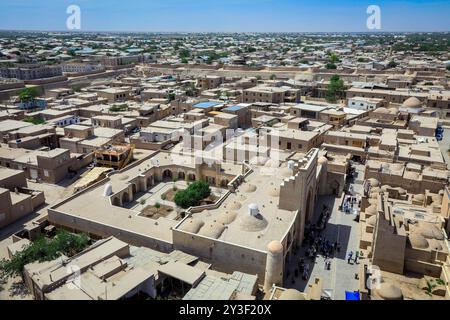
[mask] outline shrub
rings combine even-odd
[[[44,124],[46,122],[40,118],[35,118],[31,116],[27,116],[22,120],[25,122],[31,123],[36,125],[40,124]]]

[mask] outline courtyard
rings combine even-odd
[[[140,192],[136,194],[133,201],[125,204],[124,207],[139,213],[139,215],[148,217],[156,220],[161,217],[173,220],[180,220],[183,209],[177,207],[173,200],[176,192],[184,190],[188,187],[188,182],[180,180],[181,181],[171,181],[161,182],[154,186],[146,192]],[[208,203],[217,201],[222,195],[226,193],[225,189],[215,187],[211,187],[211,196],[204,200]]]

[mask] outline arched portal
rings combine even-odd
[[[122,195],[122,205],[128,202],[129,202],[129,196],[128,192],[124,192]]]
[[[119,197],[115,197],[112,202],[114,206],[118,206],[119,207],[121,206],[120,202],[120,198]]]
[[[163,180],[167,180],[172,178],[173,174],[172,176],[172,171],[168,169],[167,169],[163,171]]]

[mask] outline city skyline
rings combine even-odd
[[[198,0],[193,3],[181,0],[162,1],[158,0],[147,1],[137,0],[131,5],[115,0],[106,2],[86,0],[72,1],[66,0],[60,1],[46,0],[31,4],[27,1],[1,1],[0,2],[0,30],[37,31],[67,31],[66,21],[69,16],[66,11],[69,5],[78,5],[81,9],[81,31],[102,32],[248,32],[371,32],[444,32],[449,30],[446,12],[450,9],[450,1],[425,1],[419,0],[397,1],[379,1],[375,3],[367,1],[323,1],[315,2],[284,0],[279,1],[267,0],[221,0],[212,2],[203,0]],[[366,11],[369,5],[378,5],[381,10],[381,30],[367,30],[366,22],[369,15]],[[19,14],[22,19],[16,19]]]

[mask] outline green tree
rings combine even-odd
[[[170,102],[175,100],[176,98],[176,94],[174,93],[169,93],[167,96],[167,98],[169,101]]]
[[[337,102],[337,96],[344,91],[344,83],[342,79],[337,75],[333,75],[330,79],[330,83],[329,83],[327,92],[326,97],[327,101],[333,103]]]
[[[31,116],[27,116],[22,120],[25,122],[31,123],[37,125],[46,123],[45,122],[44,120],[40,118],[36,118]]]
[[[182,60],[183,58],[185,59],[190,57],[191,56],[191,52],[190,51],[186,49],[182,49],[181,51],[180,49],[179,56]]]
[[[180,207],[184,209],[195,206],[198,206],[202,200],[210,196],[211,194],[211,190],[209,184],[203,181],[196,181],[189,185],[187,189],[182,191],[177,192],[174,198],[174,202]]]
[[[331,53],[330,58],[329,57],[330,62],[334,64],[338,62],[340,62],[339,56],[337,54],[333,53]]]
[[[25,103],[33,101],[38,95],[38,92],[36,88],[34,87],[27,87],[29,88],[25,88],[19,91],[19,98],[22,103]]]
[[[446,66],[446,70],[449,71],[450,71],[450,64],[447,64]]]
[[[333,63],[328,63],[325,65],[326,69],[337,69],[337,66]]]
[[[12,259],[8,260],[4,259],[0,261],[0,279],[4,279],[11,277],[18,276],[22,274],[24,266],[33,262],[42,262],[54,260],[63,254],[70,257],[80,252],[86,248],[89,243],[89,239],[86,234],[79,235],[73,234],[63,230],[59,230],[53,239],[49,239],[42,236],[37,239],[21,251],[13,255]]]
[[[273,74],[270,76],[270,80],[275,80],[277,78],[275,74]]]
[[[387,67],[390,68],[396,68],[398,66],[398,62],[397,64],[394,60],[392,60],[388,63]]]
[[[109,108],[109,111],[112,112],[119,112],[128,111],[128,106],[127,104],[123,104],[117,105],[115,104]]]

